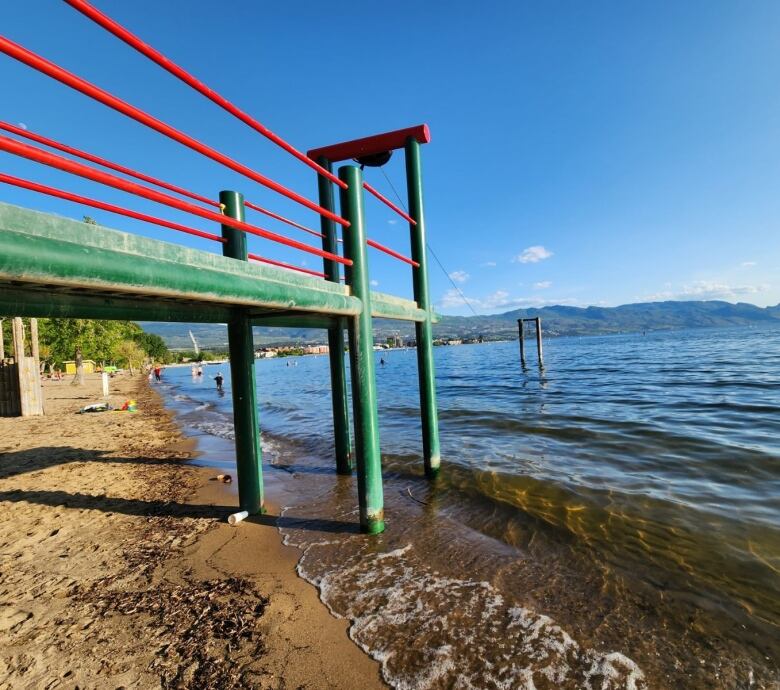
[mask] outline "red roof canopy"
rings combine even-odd
[[[323,156],[331,162],[342,161],[399,149],[404,147],[408,138],[412,137],[422,144],[430,143],[430,132],[426,123],[416,126],[318,148],[307,151],[308,157],[315,161]]]

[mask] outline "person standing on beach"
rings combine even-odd
[[[224,380],[221,372],[220,372],[214,377],[215,383],[216,381],[217,390],[218,392],[222,392],[223,388],[223,380]]]
[[[161,379],[162,369],[160,365],[156,365],[154,368],[154,373],[155,381],[160,383]]]

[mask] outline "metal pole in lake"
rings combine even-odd
[[[346,326],[345,319],[336,317],[336,323],[328,327],[328,338],[335,453],[337,474],[348,475],[352,473],[353,463],[349,425],[349,418],[345,363],[344,332]],[[321,214],[322,248],[326,251],[333,254],[338,253],[336,225],[333,220]],[[332,182],[322,174],[318,174],[319,205],[329,211],[335,210]],[[326,280],[339,284],[340,280],[339,264],[326,257],[323,261]],[[326,157],[320,157],[317,162],[328,171],[332,173],[332,165]]]
[[[525,354],[524,331],[524,321],[522,318],[518,320],[518,325],[519,341],[520,353],[521,365],[524,370],[526,366]]]
[[[543,359],[542,330],[541,327],[541,318],[536,316],[535,320],[536,330],[536,335],[538,354],[538,360],[540,368],[544,368]]]
[[[252,514],[265,513],[263,490],[262,461],[256,389],[254,347],[251,320],[245,312],[238,310],[227,324],[230,361],[239,503],[242,510]],[[226,241],[223,245],[223,256],[243,261],[248,261],[246,233],[223,224],[221,228],[223,237]],[[244,222],[244,200],[242,194],[232,191],[220,191],[219,198],[225,215]]]
[[[429,295],[427,267],[427,248],[423,202],[423,194],[420,144],[414,136],[406,139],[405,152],[409,214],[416,222],[410,223],[411,247],[411,258],[418,263],[419,267],[413,269],[413,294],[419,308],[426,312],[425,321],[415,322],[419,386],[421,406],[422,428],[425,473],[428,478],[436,478],[440,468],[440,448],[435,376],[433,356],[432,317],[432,306]]]
[[[371,305],[363,206],[362,175],[360,169],[354,166],[341,166],[338,172],[340,178],[348,187],[340,189],[341,215],[350,224],[342,230],[345,256],[354,263],[346,272],[346,279],[353,296],[361,300],[362,308],[359,314],[348,318],[349,350],[355,432],[356,462],[361,531],[374,534],[384,531],[383,494],[373,343]]]

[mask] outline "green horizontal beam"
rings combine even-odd
[[[416,322],[421,322],[425,320],[426,316],[426,312],[418,307],[416,302],[383,293],[375,292],[371,292],[371,305],[372,317],[376,318],[380,318],[404,320]]]
[[[56,288],[45,291],[0,284],[0,315],[46,318],[72,318],[213,323],[226,323],[232,314],[231,308],[213,304],[187,304],[137,298],[105,296],[81,293],[56,292]]]
[[[283,315],[269,315],[257,316],[252,318],[252,325],[258,327],[281,327],[326,329],[335,323],[335,318],[319,314],[301,314],[297,315],[289,314]]]
[[[72,243],[8,230],[0,230],[0,280],[98,290],[246,307],[291,309],[347,315],[355,315],[361,312],[361,302],[345,293],[340,294],[286,281],[276,276],[269,280],[263,267],[247,266],[252,272],[236,271],[224,266],[200,267],[174,261]],[[246,263],[214,256],[227,263]],[[311,279],[312,283],[326,285],[330,283]]]
[[[308,321],[306,326],[298,320],[261,324],[323,328],[331,324],[328,315],[357,315],[363,306],[345,286],[270,266],[238,261],[215,254],[11,205],[0,203],[0,281],[24,283],[46,289],[51,298],[38,298],[23,286],[0,297],[0,306],[5,313],[43,317],[50,316],[205,322],[225,322],[234,306],[258,310],[279,309],[292,316],[291,312],[323,314],[323,318]],[[413,301],[377,292],[372,292],[372,317],[422,322],[426,314]],[[258,315],[257,319],[280,318],[273,315]],[[111,296],[103,297],[94,292],[110,292]]]

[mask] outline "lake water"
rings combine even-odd
[[[778,688],[780,681],[780,329],[703,330],[545,341],[545,369],[520,367],[516,342],[435,348],[443,475],[433,484],[423,479],[415,352],[401,350],[382,353],[387,363],[377,369],[387,531],[377,539],[356,534],[357,500],[354,478],[336,476],[334,469],[327,356],[257,361],[257,377],[268,496],[285,508],[280,528],[286,541],[303,549],[298,572],[316,585],[333,613],[351,620],[351,638],[382,663],[384,677],[397,688]],[[188,369],[167,369],[162,391],[188,433],[198,436],[204,463],[233,467],[231,396],[218,397],[211,379],[218,367],[229,379],[227,365],[206,367],[203,380],[194,380]]]

